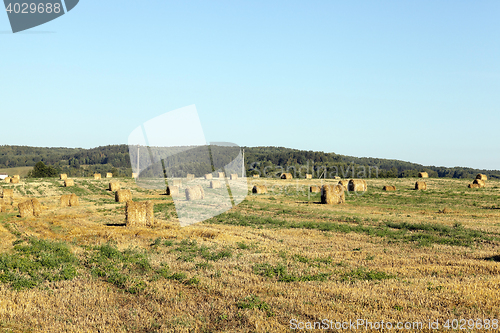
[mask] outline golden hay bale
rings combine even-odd
[[[67,179],[67,174],[60,174],[60,180],[64,180]]]
[[[101,174],[94,174],[94,180],[100,180],[101,178]]]
[[[230,176],[230,180],[237,180],[238,179],[238,175],[236,174],[231,174]]]
[[[425,190],[427,189],[427,185],[426,182],[422,181],[417,181],[415,184],[415,190]]]
[[[71,195],[69,194],[64,194],[66,195],[62,195],[60,199],[60,206],[62,207],[66,207],[70,206],[70,199]]]
[[[351,191],[362,192],[367,190],[367,184],[365,180],[361,179],[350,179],[348,183],[348,190]]]
[[[11,183],[11,177],[6,177],[4,180],[5,183]]]
[[[218,178],[224,178],[225,176],[224,172],[218,172]]]
[[[20,180],[21,179],[17,178],[13,177],[15,178],[11,178],[11,183],[16,184],[20,182]]]
[[[478,174],[476,177],[476,179],[482,180],[483,181],[487,181],[487,176],[483,174]]]
[[[338,184],[336,185],[323,185],[321,189],[321,203],[324,204],[340,204],[345,202],[345,196],[344,187]]]
[[[126,226],[149,226],[151,227],[155,225],[154,212],[154,205],[151,201],[136,202],[129,200],[126,204]]]
[[[338,184],[343,186],[345,188],[343,189],[347,191],[348,189],[349,180],[340,180],[338,183]]]
[[[252,189],[252,193],[259,194],[266,194],[267,192],[267,187],[264,185],[255,185]]]
[[[468,184],[468,188],[480,188],[480,185],[478,184]]]
[[[418,175],[419,178],[427,178],[429,177],[427,172],[420,172]]]
[[[383,190],[386,191],[396,191],[396,187],[394,186],[387,186],[387,185],[383,187]]]
[[[210,180],[213,179],[213,175],[211,174],[205,174],[205,176],[204,176],[206,180]]]
[[[20,175],[14,175],[13,178],[15,178],[19,180],[20,180]]]
[[[291,173],[282,173],[281,177],[279,178],[284,179],[293,179],[293,177]]]
[[[486,183],[485,182],[485,181],[479,179],[475,179],[473,182],[473,184],[478,184],[480,188],[484,188]]]
[[[186,179],[189,180],[194,180],[195,179],[195,175],[193,174],[187,174]]]
[[[170,195],[170,196],[174,195],[178,195],[179,193],[179,188],[180,190],[179,186],[167,186],[166,193],[166,195]]]
[[[69,187],[74,186],[74,180],[72,179],[68,179],[64,180],[64,185],[65,187]]]
[[[253,178],[260,178],[260,175],[256,174],[255,175],[254,173]]]
[[[342,178],[338,176],[335,176],[334,178],[335,180],[339,180]]]
[[[111,173],[106,173],[106,178],[112,178],[113,176],[113,174]]]
[[[40,216],[41,212],[41,205],[37,199],[31,199],[24,202],[18,204],[19,212],[20,212],[20,216],[24,218],[25,217]]]
[[[13,189],[3,189],[2,198],[5,199],[12,199],[13,197]]]
[[[319,193],[321,190],[320,186],[312,185],[314,186],[310,186],[310,192],[313,193]]]
[[[120,189],[115,192],[115,202],[126,202],[132,200],[132,195],[130,190],[126,189]]]
[[[219,188],[221,188],[221,182],[218,180],[212,180],[210,183],[210,188],[214,189]]]
[[[132,178],[137,178],[137,173],[132,173]]]
[[[173,184],[171,185],[179,187],[180,190],[182,187],[182,180],[178,179],[179,180],[173,180]]]
[[[115,192],[116,191],[120,190],[121,187],[119,182],[110,182],[109,185],[109,191]]]
[[[312,174],[306,174],[306,179],[312,179]]]
[[[204,199],[204,191],[200,184],[195,186],[189,187],[187,187],[185,191],[186,197],[186,198],[188,201],[195,200]]]

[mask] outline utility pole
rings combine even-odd
[[[244,170],[245,166],[245,161],[244,157],[245,151],[243,148],[243,153],[242,168],[242,176],[240,177],[244,177],[245,175],[245,168]]]
[[[139,176],[140,171],[139,166],[140,168],[140,161],[139,163],[140,159],[139,155],[140,153],[140,148],[138,145],[137,156],[137,176]]]

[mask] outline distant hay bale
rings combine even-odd
[[[170,195],[170,196],[174,195],[178,195],[179,193],[179,188],[180,190],[179,186],[167,186],[166,193],[166,195]]]
[[[343,186],[345,191],[349,190],[348,189],[349,180],[340,180],[338,183],[338,184]]]
[[[427,189],[427,185],[426,182],[422,181],[417,181],[415,184],[415,190],[425,190]]]
[[[203,188],[202,189],[201,185],[195,185],[197,186],[187,187],[185,191],[186,197],[186,198],[188,201],[204,199],[205,196]]]
[[[367,184],[365,180],[361,179],[350,179],[348,185],[348,190],[351,191],[359,192],[363,192],[367,190]]]
[[[237,180],[238,179],[238,175],[236,174],[231,174],[230,176],[230,180]]]
[[[6,177],[4,180],[5,183],[11,183],[11,177]]]
[[[339,180],[342,178],[338,176],[335,176],[334,178],[335,180]]]
[[[476,179],[484,181],[487,181],[487,176],[483,174],[478,174],[476,177]]]
[[[79,206],[79,200],[77,195],[75,194],[65,194],[67,195],[62,195],[60,199],[60,206],[63,207],[72,207]]]
[[[71,194],[69,202],[69,204],[72,208],[73,207],[79,206],[79,199],[77,195],[75,194]]]
[[[115,202],[126,202],[132,200],[132,195],[130,190],[126,189],[120,189],[115,192]]]
[[[218,178],[224,178],[225,176],[224,172],[218,172]]]
[[[473,182],[473,184],[475,184],[479,185],[480,188],[484,188],[486,183],[485,182],[485,181],[479,179],[475,179]]]
[[[221,188],[221,182],[218,180],[212,180],[210,183],[210,188],[214,189]]]
[[[137,178],[137,173],[132,173],[132,178]]]
[[[187,174],[186,178],[188,179],[186,180],[194,180],[195,176],[194,174]]]
[[[480,188],[480,185],[478,184],[473,184],[475,183],[471,184],[468,184],[468,188]]]
[[[345,196],[344,187],[338,184],[336,185],[323,185],[321,188],[321,203],[324,204],[341,204],[345,202]]]
[[[252,193],[257,194],[266,194],[267,192],[267,187],[264,185],[255,185],[252,189]]]
[[[284,179],[293,179],[293,177],[291,173],[282,173],[281,177],[279,178]]]
[[[101,178],[101,174],[96,174],[98,173],[94,174],[94,180],[100,180]]]
[[[257,174],[254,174],[253,177],[254,178],[258,178],[261,177]]]
[[[60,199],[60,206],[62,207],[66,207],[70,206],[70,199],[71,195],[69,194],[64,194],[66,195],[62,195]]]
[[[396,191],[396,187],[394,186],[387,186],[387,185],[383,187],[383,190],[386,191]]]
[[[67,179],[67,174],[60,174],[60,180],[64,180]]]
[[[106,173],[106,178],[112,178],[113,176],[113,174],[111,173]]]
[[[14,175],[13,178],[15,178],[19,180],[20,180],[20,175]]]
[[[74,180],[72,179],[68,179],[64,180],[64,185],[65,187],[69,187],[74,186]]]
[[[321,190],[320,186],[312,185],[314,186],[310,186],[310,192],[313,193],[317,193],[321,192]]]
[[[306,174],[306,179],[312,179],[312,174]]]
[[[206,180],[210,180],[213,179],[213,175],[211,174],[205,174],[205,178]]]
[[[31,199],[24,202],[20,203],[19,202],[18,209],[19,207],[20,216],[24,218],[25,217],[40,216],[41,212],[41,205],[37,199]]]
[[[427,172],[420,172],[418,175],[419,178],[427,178],[429,177]]]
[[[178,179],[174,180],[173,179],[172,184],[173,186],[177,186],[180,190],[182,187],[182,180]]]
[[[11,183],[16,184],[20,182],[20,180],[21,179],[17,178],[14,177],[10,179]]]
[[[126,204],[126,226],[131,227],[140,227],[147,226],[151,227],[155,226],[154,211],[154,205],[151,201],[136,202],[129,200]]]
[[[109,191],[114,192],[120,190],[121,187],[119,182],[110,182],[109,185]]]
[[[2,196],[2,197],[4,200],[6,199],[10,199],[10,201],[13,197],[13,189],[3,189]]]

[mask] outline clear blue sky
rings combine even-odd
[[[96,1],[82,0],[72,11],[58,19],[24,33],[12,34],[6,13],[0,14],[0,110],[1,117],[0,144],[82,147],[127,143],[128,134],[140,124],[165,112],[192,104],[196,105],[208,141],[226,141],[248,146],[278,146],[339,153],[346,155],[400,159],[430,165],[459,166],[500,169],[499,143],[500,139],[500,1],[174,1]]]

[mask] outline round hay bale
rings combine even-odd
[[[6,177],[4,180],[5,183],[11,183],[11,177]]]
[[[41,205],[37,199],[31,199],[24,202],[18,204],[20,215],[23,219],[25,217],[40,216],[41,212]]]
[[[67,174],[60,174],[60,180],[64,180],[67,179]]]
[[[321,203],[324,204],[340,204],[345,202],[345,196],[344,187],[338,184],[336,185],[323,185],[321,189]]]
[[[339,180],[342,178],[338,176],[335,176],[334,178],[335,180]]]
[[[350,179],[348,185],[348,190],[350,191],[363,192],[367,190],[367,184],[365,180],[361,179]]]
[[[15,178],[19,180],[20,180],[20,175],[14,175],[13,178]]]
[[[100,180],[101,178],[101,174],[96,174],[98,173],[94,174],[94,180]]]
[[[221,188],[221,182],[218,180],[212,180],[210,183],[210,188],[214,189],[219,188]]]
[[[267,187],[264,185],[254,185],[252,189],[252,193],[257,194],[266,194],[267,192]]]
[[[306,179],[312,179],[312,174],[306,174]]]
[[[126,189],[120,189],[115,192],[115,202],[126,202],[132,200],[132,195],[130,190]]]
[[[176,179],[172,181],[172,185],[175,186],[177,186],[180,190],[182,187],[182,180],[178,179]]]
[[[478,184],[473,184],[475,183],[471,184],[468,184],[468,188],[480,188],[480,185]]]
[[[114,192],[120,190],[121,187],[119,182],[110,182],[109,185],[109,191]]]
[[[113,174],[111,173],[106,173],[106,178],[112,178],[113,176]]]
[[[487,176],[483,174],[478,174],[475,179],[481,180],[483,181],[487,181]]]
[[[132,177],[131,175],[132,178],[137,178],[138,177],[137,173],[132,173]]]
[[[417,181],[415,184],[415,190],[425,190],[427,189],[427,185],[426,182],[422,181]]]
[[[230,180],[237,180],[238,179],[238,175],[236,174],[231,174],[230,176]]]
[[[193,174],[187,174],[186,178],[188,179],[186,180],[194,180],[195,179],[195,175]]]
[[[186,197],[186,198],[188,201],[204,199],[204,191],[200,184],[195,186],[189,187],[187,187],[185,191]]]
[[[74,186],[74,180],[72,179],[68,179],[64,180],[64,185],[65,187],[69,187]]]
[[[419,178],[427,178],[429,177],[427,172],[420,172],[418,175]]]
[[[254,173],[253,178],[258,178],[261,176],[257,174],[255,174]]]
[[[13,197],[13,189],[3,189],[2,196],[3,199],[7,199],[8,198],[12,199]]]
[[[485,182],[485,181],[479,179],[475,179],[473,182],[473,184],[475,184],[479,185],[479,188],[484,188],[486,183]]]
[[[20,180],[21,179],[17,178],[14,177],[10,179],[11,183],[16,184],[20,182]]]
[[[312,186],[310,186],[310,192],[313,193],[317,193],[321,192],[321,190],[320,186],[314,185]]]
[[[64,194],[66,195],[62,195],[60,199],[60,206],[62,207],[66,207],[70,206],[70,199],[71,195],[69,194]]]
[[[223,172],[218,172],[218,178],[225,178],[225,173]]]
[[[292,179],[293,179],[293,177],[291,173],[282,173],[281,177],[279,178],[283,179],[287,179],[285,180]]]
[[[179,193],[179,188],[180,190],[179,186],[167,186],[166,193],[166,195],[170,195],[170,196],[174,195],[178,195]]]
[[[343,186],[345,191],[348,191],[349,187],[348,184],[349,186],[349,180],[341,180],[337,183],[342,186]]]
[[[387,185],[383,187],[383,190],[386,191],[396,191],[396,187],[394,186],[387,186]]]
[[[210,180],[213,179],[213,175],[211,174],[205,174],[205,176],[204,176],[206,180]]]
[[[154,211],[154,205],[151,201],[135,202],[130,200],[126,202],[126,207],[125,211],[126,217],[126,226],[131,227],[136,227],[147,226],[151,227],[155,226]]]

